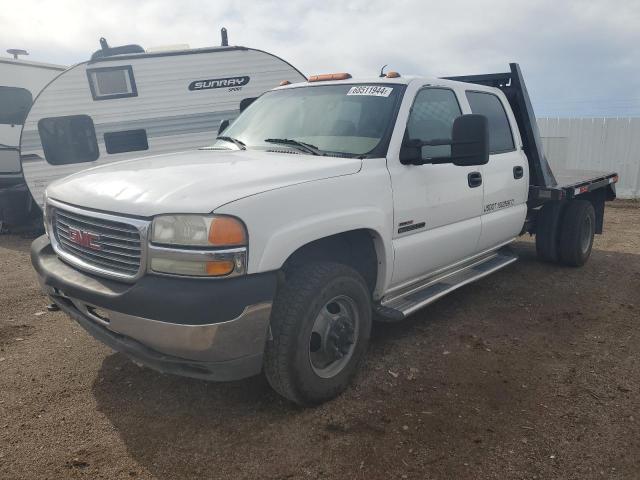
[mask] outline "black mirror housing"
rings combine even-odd
[[[488,163],[489,159],[489,137],[488,120],[486,116],[475,114],[467,114],[457,117],[454,121],[452,131],[451,156],[451,160],[454,165],[463,166],[469,166],[484,165]]]
[[[223,120],[222,120],[219,125],[218,134],[219,136],[229,125],[230,121],[227,119]]]
[[[406,131],[405,138],[402,144],[399,157],[402,164],[415,165],[452,163],[458,166],[473,166],[486,164],[489,160],[489,140],[488,121],[485,116],[476,114],[466,114],[458,117],[454,120],[451,139],[439,139],[428,141],[416,139],[409,139]],[[438,146],[440,145],[451,145],[451,153],[450,157],[439,157],[426,159],[422,158],[422,146]]]
[[[248,108],[256,99],[257,101],[257,97],[248,97],[250,98],[245,98],[240,101],[240,105],[239,108],[241,114],[246,108]]]
[[[401,163],[405,165],[422,165],[426,163],[422,158],[422,150],[423,142],[419,140],[409,139],[405,138],[401,146],[399,154],[399,158]]]

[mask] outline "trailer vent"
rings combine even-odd
[[[140,233],[137,227],[133,225],[83,215],[58,208],[54,208],[51,212],[52,216],[51,220],[57,246],[62,253],[64,258],[80,267],[84,267],[97,273],[110,274],[126,278],[133,278],[138,275],[141,264],[142,253]]]

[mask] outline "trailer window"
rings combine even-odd
[[[438,139],[451,139],[452,128],[455,119],[462,114],[461,110],[454,92],[450,89],[438,88],[425,88],[417,93],[411,111],[407,126],[407,133],[410,139],[416,139],[426,141],[430,141]],[[449,157],[451,153],[449,145],[422,147],[422,158]]]
[[[131,97],[137,96],[137,89],[133,73],[132,65],[109,67],[102,68],[88,69],[87,74],[92,95],[94,100],[102,100]]]
[[[146,130],[142,129],[138,129],[136,130],[132,130],[116,132],[109,132],[104,134],[104,142],[107,153],[112,154],[147,150],[149,149]]]
[[[25,119],[33,100],[31,92],[27,89],[15,87],[0,86],[0,124],[11,125],[22,125]]]
[[[508,119],[503,104],[497,96],[489,93],[467,91],[466,95],[473,113],[483,115],[487,117],[489,127],[490,153],[502,153],[514,150],[514,143],[512,134]]]
[[[38,123],[38,129],[46,160],[50,165],[62,165],[95,161],[99,158],[99,153],[93,120],[87,115],[70,116],[43,118]]]

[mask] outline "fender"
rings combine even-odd
[[[216,214],[234,215],[246,223],[249,235],[249,256],[248,273],[265,272],[280,269],[294,252],[309,243],[333,235],[354,230],[365,229],[371,232],[378,257],[378,277],[374,296],[380,296],[390,282],[393,271],[393,247],[391,243],[393,219],[391,186],[385,159],[365,159],[363,167],[358,173],[308,182],[265,192],[234,201],[215,210]]]

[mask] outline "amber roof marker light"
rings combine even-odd
[[[279,86],[283,86],[290,85],[291,83],[290,81],[286,80],[282,80],[279,84]]]
[[[401,77],[400,73],[399,73],[396,71],[390,71],[386,74],[386,78],[397,78]]]
[[[325,74],[313,75],[309,77],[308,82],[334,81],[340,80],[344,80],[352,78],[351,74],[344,72],[340,73],[335,73]]]

